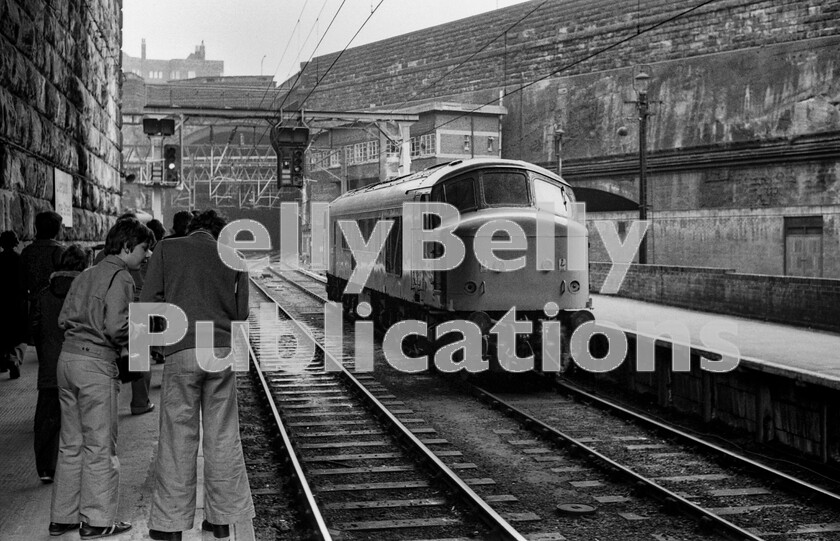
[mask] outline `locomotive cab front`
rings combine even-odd
[[[513,307],[517,320],[533,322],[532,336],[521,336],[516,348],[521,351],[539,351],[539,324],[550,319],[562,322],[565,361],[568,365],[568,338],[577,326],[594,318],[586,309],[591,305],[589,296],[587,230],[575,214],[576,205],[570,188],[559,178],[543,170],[497,166],[470,170],[437,183],[431,191],[431,201],[454,205],[459,211],[458,223],[441,224],[452,227],[465,246],[465,258],[457,268],[445,273],[438,273],[435,281],[440,287],[440,298],[448,311],[479,323],[492,350],[495,338],[488,331]]]

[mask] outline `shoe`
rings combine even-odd
[[[50,484],[54,482],[54,476],[45,472],[45,473],[40,474],[39,479],[40,477],[41,482],[45,484]]]
[[[49,532],[50,536],[58,536],[62,535],[67,532],[80,528],[80,523],[62,523],[50,522],[49,527]]]
[[[125,522],[117,522],[111,525],[102,527],[92,526],[82,522],[79,533],[81,539],[95,539],[113,536],[120,534],[132,528],[132,524]]]
[[[182,537],[182,531],[167,532],[151,529],[149,531],[149,535],[151,539],[161,541],[181,541]]]
[[[20,370],[19,366],[15,364],[11,364],[9,367],[9,375],[10,373],[9,379],[18,379],[20,376]]]
[[[222,525],[217,525],[211,523],[205,519],[202,523],[202,530],[207,531],[212,531],[214,538],[224,538],[230,536],[229,525],[226,524]]]
[[[155,408],[155,404],[151,403],[149,403],[149,405],[145,409],[137,411],[132,410],[132,415],[140,415],[153,411]]]

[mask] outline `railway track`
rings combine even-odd
[[[491,392],[476,385],[474,392],[493,407],[514,419],[542,441],[566,451],[571,449],[599,464],[605,472],[629,479],[645,492],[666,504],[698,519],[703,525],[738,539],[840,539],[840,496],[661,423],[565,384],[560,384],[567,397],[561,399],[555,392],[541,392],[518,395]],[[604,501],[613,505],[621,501]]]
[[[708,531],[713,530],[730,539],[840,539],[840,496],[684,433],[562,383],[562,391],[586,403],[569,399],[559,400],[556,393],[534,393],[505,397],[476,387],[474,392],[496,409],[515,420],[534,435],[534,441],[554,446],[560,454],[572,449],[573,454],[584,457],[590,467],[594,463],[610,478],[618,477],[633,483],[635,490],[660,501],[668,510],[678,511],[694,518]],[[630,498],[596,496],[594,502],[602,507],[619,506]],[[567,473],[586,470],[582,467],[573,465],[556,468]],[[318,286],[310,284],[307,289],[317,293]],[[575,483],[586,485],[586,480],[570,480]]]
[[[300,297],[288,302],[295,294],[290,286],[270,281],[262,284],[254,283],[252,297],[251,342],[260,362],[252,364],[254,377],[264,391],[282,437],[282,447],[288,451],[286,461],[294,463],[292,477],[298,482],[302,512],[314,525],[322,521],[324,528],[309,527],[313,539],[428,539],[432,538],[525,539],[471,487],[492,484],[492,480],[459,476],[454,472],[470,472],[475,465],[461,462],[461,452],[447,448],[449,443],[386,391],[375,384],[370,375],[354,375],[316,343],[324,334],[317,331],[319,314]],[[304,360],[293,360],[299,339],[315,345],[315,354]],[[256,316],[270,303],[276,304],[277,316],[274,320]],[[277,335],[281,335],[275,344],[260,343]],[[502,494],[495,499],[502,501],[516,498]],[[325,372],[325,359],[332,370]],[[287,339],[296,332],[298,340]]]
[[[471,485],[489,504],[498,509],[500,514],[515,524],[517,528],[524,533],[524,538],[545,541],[576,538],[564,536],[564,529],[568,524],[559,524],[555,517],[556,511],[551,510],[541,516],[533,512],[527,503],[520,502],[518,496],[500,494],[492,478],[475,476],[476,465],[471,463],[461,463],[464,469],[457,472],[467,479],[472,478]],[[296,317],[307,321],[313,328],[312,337],[318,341],[324,337],[319,329],[323,322],[323,285],[318,277],[287,272],[279,273],[274,272],[274,279],[267,282],[267,286],[275,288],[276,294],[297,307],[294,311]],[[344,329],[346,341],[352,342],[353,322],[348,322]],[[374,391],[379,386],[373,379],[365,375],[361,380]],[[492,539],[479,532],[474,532],[469,538]],[[666,515],[661,522],[674,523],[675,519]],[[619,535],[615,539],[629,540],[638,538]],[[705,539],[708,537],[693,535],[683,539]],[[671,524],[671,531],[681,528],[686,528],[686,523],[676,528]],[[372,536],[377,539],[391,539],[387,536]],[[655,539],[673,539],[669,537],[655,537]],[[685,521],[678,518],[676,522]],[[534,457],[539,460],[545,457]],[[353,357],[350,351],[348,356]]]

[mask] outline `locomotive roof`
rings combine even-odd
[[[518,160],[483,158],[466,159],[435,165],[418,172],[412,173],[404,176],[351,190],[332,201],[330,211],[333,216],[350,212],[361,212],[389,208],[398,208],[405,202],[414,200],[416,194],[429,193],[434,185],[447,178],[473,169],[490,167],[527,169],[539,173],[567,186],[567,182],[554,173],[537,165]]]

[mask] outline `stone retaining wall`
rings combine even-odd
[[[121,119],[120,90],[121,0],[101,0],[96,2],[41,0],[0,0],[0,230],[14,230],[22,240],[34,239],[34,216],[41,211],[54,209],[55,170],[69,173],[73,179],[73,227],[65,230],[64,240],[89,241],[103,238],[120,209]]]

